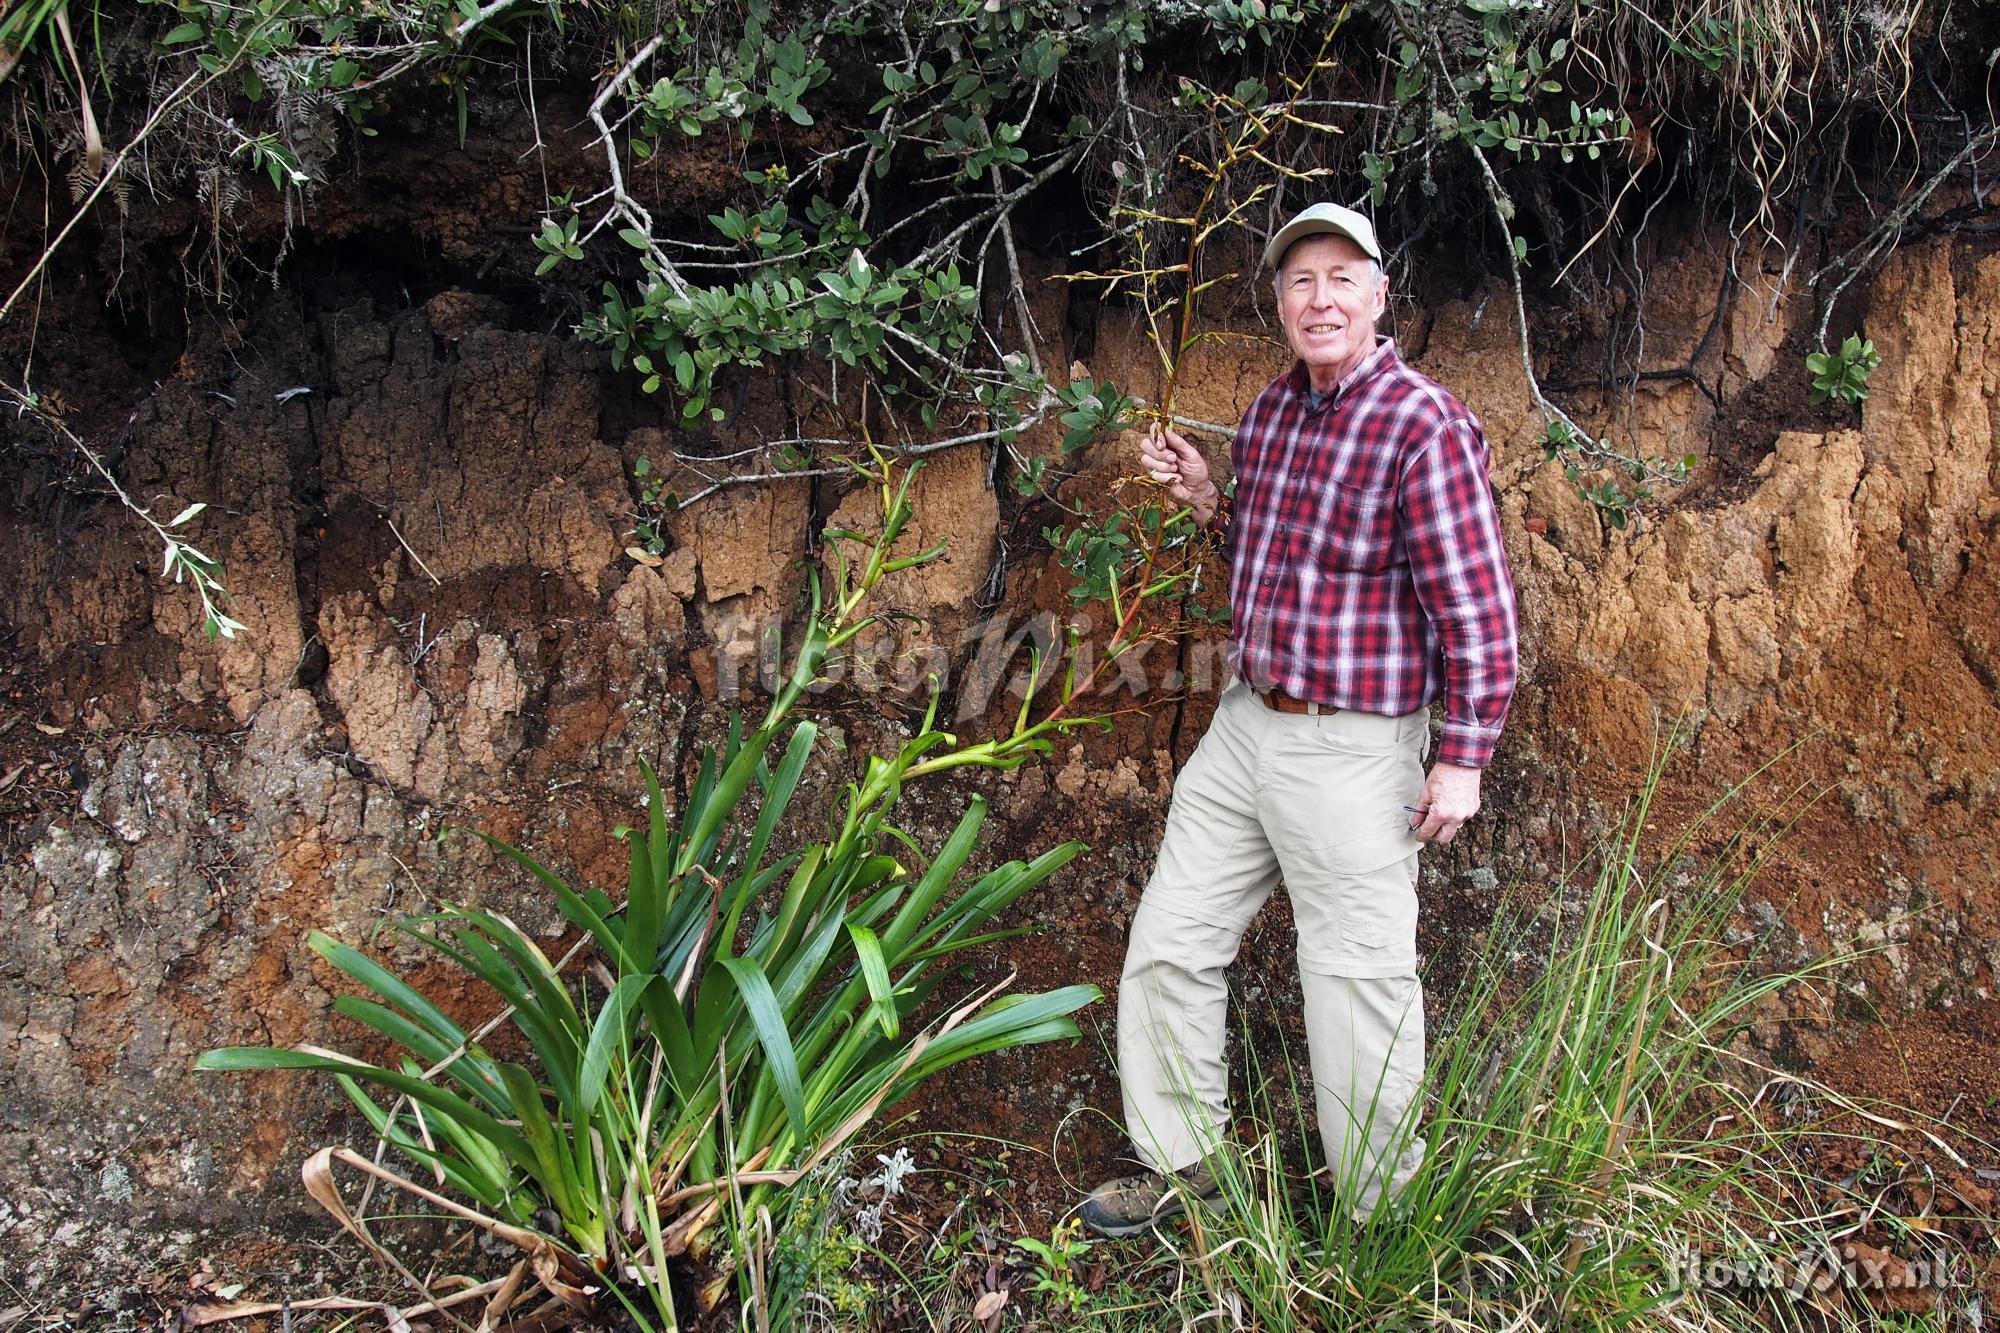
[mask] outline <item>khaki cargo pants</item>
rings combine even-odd
[[[1373,1212],[1386,1177],[1394,1190],[1420,1165],[1422,1144],[1402,1122],[1417,1094],[1424,1065],[1424,1017],[1415,946],[1417,842],[1408,825],[1424,780],[1428,710],[1398,717],[1334,710],[1317,715],[1276,713],[1239,682],[1225,692],[1211,726],[1177,780],[1156,867],[1132,923],[1119,999],[1118,1052],[1126,1122],[1141,1159],[1154,1170],[1185,1169],[1223,1139],[1229,1123],[1223,1054],[1228,998],[1224,974],[1248,925],[1282,878],[1293,905],[1308,1044],[1321,1135],[1337,1188],[1358,1217]]]

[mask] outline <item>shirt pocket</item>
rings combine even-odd
[[[1333,571],[1360,573],[1380,573],[1399,561],[1399,543],[1396,527],[1396,493],[1393,488],[1369,489],[1328,482],[1319,509],[1320,520],[1311,536],[1317,561]]]

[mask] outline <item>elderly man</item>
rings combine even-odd
[[[1516,632],[1513,592],[1487,473],[1489,453],[1479,422],[1449,392],[1403,363],[1393,341],[1376,333],[1389,291],[1373,226],[1358,212],[1323,203],[1302,211],[1271,238],[1264,259],[1275,271],[1279,318],[1297,362],[1257,396],[1235,435],[1233,504],[1222,497],[1201,454],[1173,430],[1157,431],[1141,446],[1145,467],[1204,524],[1223,524],[1233,615],[1230,654],[1235,679],[1177,783],[1156,867],[1132,923],[1119,1000],[1118,1050],[1126,1123],[1146,1172],[1099,1186],[1081,1208],[1083,1222],[1102,1236],[1136,1235],[1184,1207],[1185,1198],[1219,1196],[1214,1157],[1228,1130],[1225,972],[1250,921],[1282,878],[1292,901],[1309,1054],[1323,1145],[1345,1207],[1362,1219],[1422,1161],[1405,1127],[1425,1068],[1422,993],[1416,976],[1417,856],[1421,843],[1448,843],[1479,808],[1481,771],[1490,761],[1515,686]],[[1445,719],[1433,766],[1424,774],[1430,702],[1443,695]]]

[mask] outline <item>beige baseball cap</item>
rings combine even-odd
[[[1299,240],[1316,234],[1333,234],[1348,237],[1371,258],[1381,263],[1382,254],[1372,223],[1360,212],[1332,203],[1318,203],[1298,213],[1272,236],[1265,249],[1263,258],[1265,267],[1275,269],[1288,249]]]

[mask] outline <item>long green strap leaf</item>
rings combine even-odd
[[[1084,844],[1072,841],[1055,847],[1025,865],[1016,861],[996,869],[929,923],[902,942],[906,954],[932,944],[949,945],[1004,910],[1026,892],[1056,872],[1086,848]]]
[[[769,728],[761,728],[751,734],[724,769],[711,796],[698,812],[689,810],[691,822],[672,870],[674,879],[684,875],[706,855],[707,848],[718,835],[725,820],[732,814],[756,772],[759,761],[776,734]]]
[[[873,1003],[873,1013],[885,1037],[893,1039],[898,1035],[899,1019],[894,1003],[893,989],[879,940],[872,930],[849,921],[847,928],[857,950],[862,973]]]
[[[590,933],[607,955],[620,962],[620,970],[630,970],[625,962],[623,936],[617,924],[592,905],[586,897],[575,890],[540,862],[505,841],[475,830],[476,836],[520,865],[555,895],[559,909],[567,920]]]
[[[924,948],[905,954],[900,961],[911,965],[931,961],[942,956],[987,944],[1034,933],[1037,928],[1032,926],[1015,926],[953,939],[949,942]]]
[[[873,1063],[844,1075],[836,1098],[815,1112],[820,1123],[839,1123],[870,1099],[890,1078],[896,1080],[889,1099],[900,1098],[939,1070],[978,1055],[1079,1036],[1075,1022],[1064,1016],[1101,995],[1095,986],[1081,985],[1032,996],[1006,996],[985,1008],[972,1022],[980,1025],[966,1038],[964,1024],[929,1043],[916,1064],[898,1074],[905,1053],[902,1048],[889,1048]]]
[[[393,973],[365,955],[321,931],[315,930],[308,934],[308,946],[337,969],[372,990],[386,1002],[414,1018],[449,1047],[462,1043],[466,1037],[464,1030],[421,994]]]
[[[576,1177],[573,1161],[559,1140],[558,1132],[543,1100],[541,1089],[528,1071],[518,1064],[502,1063],[500,1073],[507,1087],[522,1130],[539,1168],[537,1173],[547,1188],[558,1211],[566,1217],[576,1217],[584,1211],[586,1197]]]
[[[460,1124],[445,1113],[434,1108],[424,1113],[424,1125],[436,1137],[442,1137],[457,1153],[459,1158],[490,1179],[501,1183],[500,1187],[508,1193],[508,1211],[518,1221],[524,1221],[532,1215],[533,1205],[526,1202],[534,1197],[530,1191],[512,1188],[517,1170],[493,1143]],[[401,1067],[403,1073],[422,1078],[423,1070],[406,1059]]]
[[[577,1090],[577,1109],[580,1117],[588,1117],[607,1088],[614,1058],[628,1056],[631,1044],[630,1017],[644,988],[659,979],[650,974],[629,975],[619,981],[604,1002],[595,1021],[583,1055]]]
[[[544,953],[511,923],[480,909],[463,908],[456,911],[470,926],[459,930],[456,937],[469,952],[502,953],[519,968],[530,995],[517,1002],[514,1020],[534,1045],[550,1083],[565,1107],[574,1107],[575,1081],[582,1048],[587,1037],[575,1004]]]
[[[793,870],[805,854],[805,849],[797,849],[761,870],[739,890],[736,903],[718,938],[731,943],[730,952],[761,954],[763,945],[769,938],[770,920],[761,909],[752,929],[751,938],[740,951],[733,946],[740,929],[741,916],[748,904],[755,901],[770,887]]]
[[[375,1133],[415,1160],[434,1167],[443,1173],[448,1183],[493,1211],[505,1207],[507,1179],[504,1170],[497,1175],[489,1175],[478,1165],[426,1144],[402,1124],[400,1117],[394,1120],[349,1075],[335,1074],[335,1080],[368,1121]],[[435,1138],[448,1138],[444,1127],[451,1122],[443,1112],[432,1110],[423,1121]]]
[[[697,814],[705,805],[714,780],[715,758],[712,748],[703,747],[695,779],[689,787],[679,818],[673,827],[668,846],[673,861],[677,864],[689,830]]]
[[[700,1053],[719,1048],[735,1025],[738,990],[732,973],[716,966],[716,959],[703,969],[693,1010],[692,1037],[695,1050]]]
[[[765,848],[800,781],[818,733],[818,726],[810,721],[803,721],[794,728],[781,762],[765,787],[764,796],[745,865],[753,867],[758,863]]]
[[[655,975],[640,993],[640,1004],[665,1054],[671,1085],[683,1098],[692,1090],[702,1071],[697,1068],[696,1046],[685,1014],[666,977]]]
[[[562,1023],[551,1021],[538,990],[522,977],[492,943],[472,925],[462,921],[454,925],[453,938],[459,943],[456,949],[440,942],[438,948],[459,960],[503,997],[512,1010],[512,1022],[529,1041],[544,1065],[568,1071],[575,1066],[575,1044]]]
[[[383,1034],[419,1056],[425,1068],[443,1064],[446,1072],[456,1084],[500,1114],[508,1110],[505,1090],[492,1063],[481,1050],[448,1046],[433,1034],[393,1010],[356,996],[339,996],[335,1002],[335,1010]]]
[[[1094,985],[1078,984],[1034,995],[1005,995],[988,1004],[980,1013],[939,1037],[927,1047],[920,1066],[934,1069],[976,1053],[1022,1044],[1022,1035],[1038,1029],[1036,1040],[1044,1041],[1076,1034],[1065,1016],[1101,997],[1102,991]],[[1054,1020],[1068,1025],[1069,1031],[1058,1031],[1040,1025]]]
[[[821,980],[821,971],[846,920],[843,901],[836,899],[826,905],[825,913],[801,942],[799,949],[782,963],[775,982],[782,1011],[789,1014],[800,1001]]]
[[[820,875],[826,849],[824,844],[815,844],[794,872],[779,906],[769,940],[761,956],[772,957],[784,950],[789,942],[793,926],[805,909],[811,888]]]
[[[919,884],[888,927],[882,933],[883,946],[892,954],[899,953],[944,892],[977,845],[979,831],[986,814],[986,801],[975,795],[962,819],[926,872]]]
[[[794,1050],[781,1009],[768,979],[754,959],[731,957],[718,960],[736,983],[766,1056],[767,1067],[778,1088],[796,1139],[802,1142],[808,1137],[803,1091]]]
[[[585,1036],[583,1021],[553,964],[539,946],[510,921],[484,909],[460,908],[455,911],[460,918],[474,926],[515,966],[537,1000],[536,1012],[542,1020],[565,1035],[580,1049]]]
[[[1080,1030],[1072,1019],[1059,1017],[1045,1019],[1012,1028],[1003,1033],[990,1033],[979,1042],[960,1044],[945,1050],[926,1050],[918,1063],[902,1077],[899,1087],[906,1092],[951,1065],[992,1053],[1060,1040],[1074,1039],[1080,1036]]]
[[[664,900],[667,889],[655,880],[653,850],[646,838],[635,831],[629,834],[629,865],[626,913],[625,942],[630,972],[649,972],[654,968],[664,914]]]
[[[697,949],[713,951],[713,942],[708,932],[708,908],[713,896],[708,893],[687,893],[680,896],[679,907],[667,928],[664,947],[653,970],[659,974],[678,980]],[[704,970],[701,964],[696,966],[697,975]]]
[[[447,958],[487,985],[513,1009],[515,1025],[539,1046],[541,1042],[538,1010],[529,987],[512,965],[462,918],[454,912],[398,923],[396,930]],[[452,933],[450,938],[414,928],[417,923],[447,926]]]
[[[647,836],[632,835],[632,881],[627,913],[627,937],[635,940],[629,949],[640,970],[651,971],[675,878],[671,868],[674,856],[665,796],[655,771],[642,758],[641,767],[647,792]],[[644,931],[643,944],[635,936],[638,931]]]
[[[298,1069],[337,1073],[379,1084],[406,1095],[425,1106],[438,1109],[493,1143],[506,1157],[534,1173],[537,1158],[526,1137],[455,1093],[419,1078],[346,1057],[275,1048],[236,1047],[208,1051],[195,1060],[196,1070],[227,1072]]]
[[[779,819],[787,808],[802,776],[818,731],[816,725],[808,721],[801,723],[794,729],[785,754],[776,772],[766,784],[758,820],[748,848],[742,860],[743,869],[730,889],[727,921],[719,936],[721,951],[733,952],[737,929],[746,906],[766,882],[762,870],[762,858]]]

